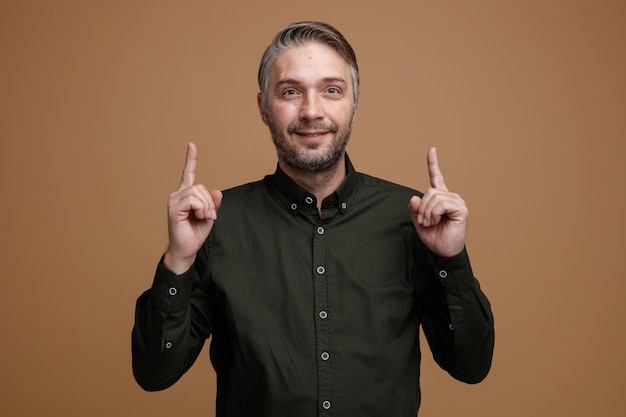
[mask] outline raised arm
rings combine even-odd
[[[146,390],[160,390],[168,387],[178,380],[192,365],[200,352],[206,339],[212,332],[212,318],[213,292],[210,284],[204,279],[207,266],[207,255],[203,245],[211,232],[222,198],[221,191],[208,192],[204,186],[195,184],[197,160],[197,148],[191,142],[187,148],[186,161],[178,190],[171,194],[168,201],[168,220],[169,242],[167,250],[157,268],[151,288],[142,294],[136,302],[135,323],[132,333],[132,357],[133,373],[138,384]]]
[[[431,187],[422,198],[412,197],[409,204],[409,210],[418,236],[434,255],[424,262],[418,281],[417,303],[424,332],[436,362],[456,379],[469,383],[480,382],[490,370],[494,346],[494,322],[490,304],[473,273],[465,247],[468,210],[463,199],[458,195],[449,191],[441,173],[435,148],[431,148],[426,156]]]

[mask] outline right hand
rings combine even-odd
[[[217,217],[217,213],[222,201],[222,193],[218,189],[210,192],[201,184],[195,184],[197,160],[197,149],[194,143],[188,143],[185,165],[178,190],[170,195],[168,201],[168,226],[169,244],[163,262],[168,269],[177,274],[181,274],[187,271],[194,262],[197,253],[210,233]]]

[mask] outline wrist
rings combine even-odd
[[[193,264],[195,260],[195,256],[191,257],[181,257],[174,254],[168,249],[163,256],[163,265],[169,270],[177,275],[180,275],[186,272]]]

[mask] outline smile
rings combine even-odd
[[[319,131],[313,132],[300,131],[296,132],[293,132],[296,134],[303,137],[311,138],[320,137],[330,133],[330,131]]]

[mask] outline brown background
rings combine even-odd
[[[491,300],[496,317],[497,343],[492,373],[483,383],[472,387],[456,382],[435,366],[428,351],[424,354],[422,416],[624,416],[625,333],[623,307],[626,285],[620,264],[624,255],[626,154],[626,7],[623,1],[397,1],[213,1],[1,1],[0,9],[1,262],[0,414],[7,416],[213,416],[214,378],[206,350],[190,372],[171,389],[158,393],[145,393],[132,381],[129,342],[135,299],[151,282],[154,267],[166,243],[165,200],[178,184],[187,140],[197,141],[200,151],[199,179],[210,188],[225,188],[261,177],[275,168],[275,155],[268,133],[257,114],[255,77],[260,54],[275,31],[292,20],[324,19],[341,29],[357,50],[362,74],[361,101],[349,151],[358,170],[422,189],[427,186],[426,147],[437,144],[448,185],[466,198],[471,214],[469,249],[477,275]]]

